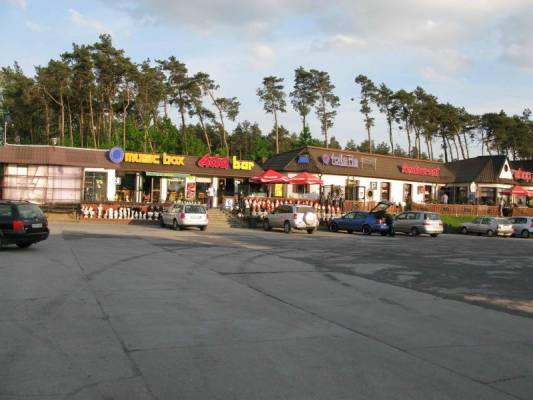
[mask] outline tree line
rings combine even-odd
[[[67,146],[106,148],[117,145],[129,150],[170,152],[195,155],[206,153],[235,154],[247,159],[268,156],[304,145],[317,145],[341,149],[340,143],[328,134],[334,123],[340,102],[328,72],[300,67],[295,70],[292,91],[287,95],[282,77],[266,76],[255,91],[266,113],[273,115],[273,129],[265,135],[254,121],[240,120],[232,132],[227,131],[228,121],[237,121],[241,105],[236,97],[221,96],[222,88],[205,72],[191,72],[184,63],[172,56],[162,60],[146,60],[140,63],[133,63],[124,51],[113,46],[111,35],[100,35],[99,40],[91,45],[72,44],[72,49],[49,61],[47,65],[35,67],[35,76],[26,76],[17,63],[0,70],[0,111],[8,129],[8,141],[29,144],[57,144]],[[472,115],[463,108],[443,103],[420,87],[412,91],[390,89],[384,83],[377,85],[364,75],[357,75],[354,82],[360,89],[359,102],[367,138],[358,144],[351,138],[344,149],[419,158],[437,159],[442,151],[445,160],[469,158],[472,144],[481,145],[486,154],[506,154],[516,158],[533,158],[533,124],[529,109],[521,115],[509,116],[503,112]],[[300,133],[291,133],[281,124],[288,100],[301,119]],[[376,143],[372,138],[376,112],[384,117],[389,135],[389,142]],[[321,139],[313,138],[307,121],[313,111],[320,125]],[[394,130],[407,139],[407,149],[402,149],[395,140]],[[173,110],[180,117],[176,126],[168,117]]]

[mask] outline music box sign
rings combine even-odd
[[[124,161],[131,163],[154,164],[160,165],[185,166],[185,157],[183,156],[171,155],[166,153],[158,154],[152,154],[138,153],[126,152],[124,155]]]

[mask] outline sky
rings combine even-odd
[[[237,121],[249,120],[257,123],[265,133],[273,127],[273,117],[265,113],[255,92],[264,76],[275,75],[283,78],[287,94],[292,90],[294,70],[300,66],[328,71],[341,104],[329,135],[337,138],[343,145],[350,139],[360,142],[366,138],[358,97],[360,88],[353,82],[356,75],[363,74],[379,84],[383,82],[393,90],[422,87],[441,101],[464,107],[471,113],[497,112],[503,109],[510,114],[520,114],[524,108],[532,108],[533,50],[533,1],[527,0],[244,0],[104,0],[83,1],[73,0],[0,0],[0,66],[12,65],[16,59],[27,74],[33,75],[35,65],[42,65],[71,48],[72,44],[93,44],[101,33],[111,33],[115,47],[124,49],[133,62],[166,58],[173,55],[188,66],[190,72],[206,71],[221,86],[220,95],[239,98],[241,109]],[[301,130],[300,118],[288,103],[287,112],[280,116],[280,122],[293,133]],[[376,114],[377,120],[372,134],[376,141],[388,141],[388,134],[383,119]],[[314,113],[308,120],[314,137],[320,138],[320,126]],[[395,129],[395,140],[406,148],[406,139]]]

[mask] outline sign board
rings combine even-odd
[[[214,156],[210,156],[210,154],[206,154],[198,161],[197,165],[202,168],[207,168],[228,169],[229,167],[229,157],[221,157],[217,154]]]
[[[124,152],[123,162],[133,163],[165,165],[181,166],[185,166],[185,156],[171,155],[166,153],[158,154],[152,154],[129,152]]]
[[[513,171],[513,175],[515,180],[521,180],[527,182],[531,182],[533,178],[533,176],[532,172],[526,171],[524,171],[519,168],[518,169]]]
[[[238,160],[236,156],[233,156],[232,161],[232,168],[235,170],[250,170],[254,167],[255,163],[251,161],[246,161]]]
[[[429,176],[436,177],[440,176],[440,168],[436,167],[437,168],[429,168],[421,167],[417,165],[416,166],[412,166],[407,164],[403,164],[401,168],[401,172],[405,174],[424,176]]]
[[[309,164],[310,162],[310,158],[309,154],[302,154],[297,156],[296,162],[299,164]]]
[[[283,195],[283,184],[275,184],[274,187],[274,196],[277,197],[282,197]]]

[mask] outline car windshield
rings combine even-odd
[[[31,204],[19,204],[17,207],[21,218],[26,219],[36,218],[36,217],[40,218],[44,216],[43,212],[42,211],[37,205]]]
[[[427,220],[440,220],[440,216],[439,214],[431,213],[427,213],[424,215],[424,219]]]
[[[297,208],[297,213],[303,213],[310,212],[314,212],[314,209],[312,207],[306,206],[300,206],[298,207]]]
[[[184,212],[186,213],[199,214],[205,214],[206,212],[205,208],[203,206],[193,205],[186,205],[185,208]]]

